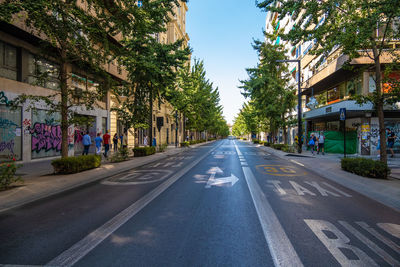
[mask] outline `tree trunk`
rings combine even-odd
[[[382,77],[380,60],[378,50],[375,43],[373,41],[373,51],[375,67],[376,83],[376,91],[377,95],[376,100],[374,104],[378,117],[379,124],[380,144],[380,161],[386,163],[387,163],[387,155],[386,148],[387,150],[386,141],[386,137],[384,121],[384,105],[381,88],[382,88]]]
[[[287,145],[287,130],[286,125],[284,122],[283,127],[283,136],[284,144]],[[285,122],[284,114],[283,116],[282,114],[282,121]]]
[[[68,126],[69,128],[68,119],[68,95],[67,72],[67,65],[63,59],[61,64],[60,71],[60,78],[61,100],[61,129],[62,137],[61,150],[61,154],[62,158],[67,158],[68,156]],[[61,57],[62,59],[66,58],[66,54],[64,50],[61,53]]]

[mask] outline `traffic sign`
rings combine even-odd
[[[346,108],[340,108],[340,120],[342,121],[346,120]]]

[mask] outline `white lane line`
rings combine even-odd
[[[242,167],[243,172],[250,192],[252,197],[255,208],[267,243],[275,266],[304,266],[298,256],[278,219],[256,180],[253,173],[249,167]],[[238,154],[241,154],[239,149],[235,142],[235,147]]]
[[[130,206],[118,214],[113,218],[68,249],[45,265],[48,266],[72,266],[85,256],[110,235],[129,220],[169,187],[191,169],[218,147],[218,146],[210,150],[210,151],[191,163],[186,167],[164,182]]]
[[[303,167],[306,165],[302,165],[304,164],[298,162],[294,160],[289,160],[292,162]]]

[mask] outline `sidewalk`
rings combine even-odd
[[[24,182],[21,186],[5,191],[0,191],[0,212],[21,206],[31,202],[57,194],[107,177],[135,168],[145,165],[158,160],[166,158],[170,156],[175,155],[192,148],[209,143],[209,142],[182,148],[168,147],[165,152],[159,153],[144,157],[135,157],[127,161],[116,163],[104,163],[98,168],[74,174],[66,175],[54,175],[50,160],[33,161],[28,163],[24,163],[22,167],[18,170],[17,174],[21,175]]]
[[[305,151],[301,154],[293,153],[288,153],[260,145],[256,145],[261,149],[284,160],[290,160],[309,169],[327,179],[331,180],[370,198],[371,198],[400,212],[400,158],[395,158],[388,160],[388,164],[392,169],[392,173],[387,180],[362,177],[342,170],[340,164],[340,160],[344,155],[332,154],[316,154],[313,156],[310,151]]]

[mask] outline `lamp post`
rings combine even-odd
[[[301,61],[299,60],[277,60],[275,61],[281,63],[290,62],[294,62],[298,63],[298,153],[302,153],[302,141],[303,143],[302,137],[303,133],[302,126],[302,101],[301,82]]]

